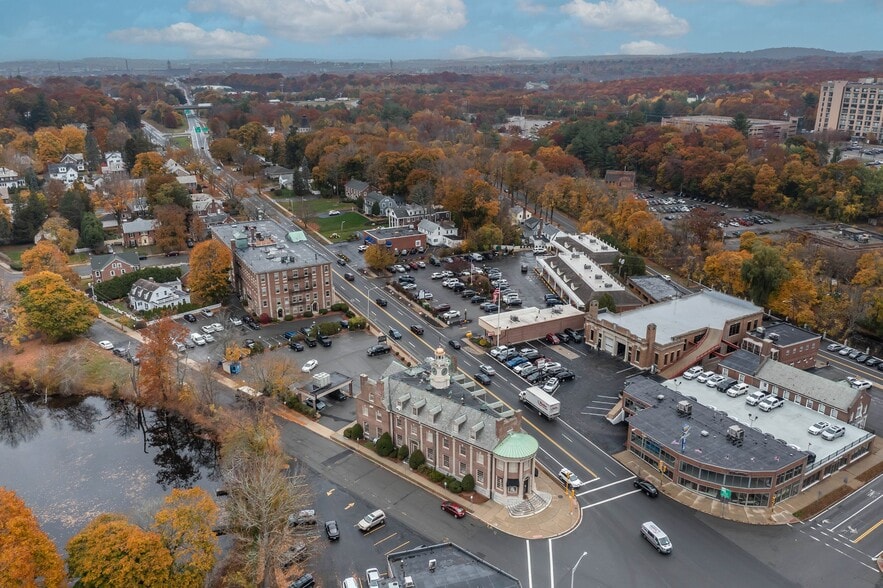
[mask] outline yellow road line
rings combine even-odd
[[[405,542],[393,548],[385,553],[384,555],[388,556],[392,553],[396,551],[409,544],[411,542],[409,541],[405,541]]]
[[[859,542],[865,538],[883,524],[883,519],[882,519],[852,541],[854,544]]]
[[[396,536],[399,533],[395,532],[397,533],[393,533],[385,538],[378,541],[374,543],[374,546],[376,546]]]

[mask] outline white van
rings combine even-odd
[[[659,553],[670,554],[672,550],[672,546],[671,542],[667,536],[656,524],[651,521],[649,521],[642,524],[641,529],[642,534],[654,547]]]
[[[204,346],[206,344],[206,340],[202,334],[193,332],[195,333],[191,333],[190,337],[193,343],[200,346]]]

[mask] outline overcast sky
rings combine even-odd
[[[883,0],[522,0],[82,0],[73,3],[60,0],[3,0],[4,24],[0,39],[0,61],[23,59],[71,59],[87,57],[202,58],[240,57],[353,60],[398,60],[416,58],[465,58],[485,56],[528,58],[592,55],[740,51],[777,47],[812,47],[845,52],[882,49],[879,36],[883,15]]]

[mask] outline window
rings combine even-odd
[[[399,415],[396,415],[395,424],[396,422],[396,427],[400,427],[399,428],[403,426],[403,417]]]
[[[733,336],[738,334],[740,331],[741,327],[741,323],[737,323],[732,325],[731,325],[729,329],[729,336]]]
[[[378,410],[377,410],[375,414],[376,421],[378,422],[382,422],[382,411]]]
[[[427,461],[434,464],[435,463],[434,458],[434,448],[428,448],[426,453]]]
[[[484,464],[484,453],[477,453],[476,458],[476,462],[480,464]]]
[[[427,430],[426,433],[426,440],[427,442],[431,442],[433,440],[432,437],[432,432],[431,430]]]
[[[502,476],[497,476],[496,481],[496,486],[498,490],[502,490],[503,486],[503,480]]]
[[[403,441],[402,435],[400,434],[396,434],[395,438],[395,442],[396,446],[401,446]]]
[[[477,482],[480,486],[484,484],[484,471],[479,469],[476,473],[476,478]]]
[[[459,447],[459,453],[461,456],[465,456],[466,454],[466,446],[463,444],[462,443]]]
[[[449,447],[449,438],[447,437],[442,437],[442,444],[443,448],[448,449]]]
[[[369,392],[368,397],[368,401],[369,403],[373,403],[374,401],[374,396],[373,392]]]
[[[450,468],[450,457],[447,455],[443,455],[443,467],[447,469]]]
[[[369,413],[368,408],[367,406],[363,406],[362,411],[363,416],[365,416],[367,417]]]
[[[466,463],[462,461],[458,463],[458,470],[459,474],[462,478],[466,473]]]

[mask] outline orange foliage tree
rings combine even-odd
[[[188,329],[166,317],[153,323],[142,331],[146,342],[141,346],[138,356],[141,362],[141,367],[139,371],[139,379],[140,395],[148,399],[165,401],[172,397],[178,389],[178,361],[174,351],[174,343],[183,341],[188,334]]]
[[[192,251],[190,258],[190,277],[189,284],[194,302],[201,305],[215,304],[224,301],[230,293],[229,272],[231,267],[232,259],[229,249],[214,239],[197,244]]]
[[[23,501],[13,491],[0,487],[0,586],[30,586],[59,587],[66,586],[64,565],[51,540],[40,528],[36,518]]]
[[[45,239],[40,241],[32,248],[22,253],[21,259],[23,275],[30,276],[45,271],[51,272],[60,276],[72,286],[79,286],[81,279],[69,266],[68,256],[51,241]]]

